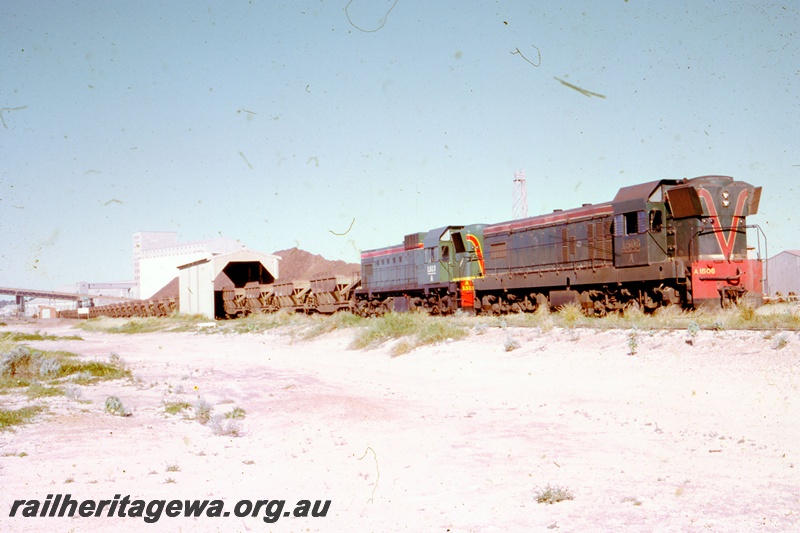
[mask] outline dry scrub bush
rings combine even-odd
[[[125,407],[119,397],[115,396],[109,396],[105,402],[105,412],[109,414],[124,417],[129,416],[130,414]]]
[[[563,326],[570,326],[578,324],[584,321],[585,317],[581,304],[576,302],[570,302],[558,308],[558,316]]]
[[[628,333],[627,340],[629,351],[628,355],[633,356],[637,354],[638,346],[638,329],[634,326]]]
[[[242,435],[242,426],[238,419],[234,418],[229,418],[225,415],[215,415],[209,420],[208,425],[211,429],[213,434],[219,436],[223,436],[238,437]]]
[[[207,424],[211,418],[213,411],[213,407],[207,401],[202,398],[198,398],[193,407],[194,408],[195,418],[201,425]]]
[[[537,491],[535,497],[537,502],[540,503],[551,504],[567,500],[573,500],[574,497],[571,491],[558,485],[552,487],[548,484],[545,489],[541,489]]]

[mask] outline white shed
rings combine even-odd
[[[790,292],[800,295],[800,250],[788,250],[780,253],[767,260],[767,283],[765,289],[765,293],[770,296],[774,296],[780,292],[784,297],[789,295]]]
[[[213,255],[178,267],[179,277],[180,312],[186,314],[200,314],[212,319],[221,315],[221,309],[216,309],[222,305],[221,288],[224,285],[242,288],[249,282],[257,282],[263,284],[272,283],[278,276],[278,257],[248,250],[240,250],[229,254]]]

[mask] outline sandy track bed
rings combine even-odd
[[[15,431],[0,433],[0,531],[139,531],[338,531],[785,531],[800,528],[800,338],[787,332],[788,344],[780,349],[763,332],[701,332],[693,347],[685,344],[686,332],[640,332],[636,357],[628,355],[627,331],[496,329],[460,341],[425,347],[392,359],[386,347],[363,351],[347,350],[353,331],[338,331],[313,341],[296,342],[284,332],[231,336],[185,333],[118,335],[79,332],[84,341],[39,341],[30,346],[73,351],[87,358],[119,354],[133,372],[134,380],[101,383],[83,388],[86,404],[60,397],[48,401],[51,411]],[[112,499],[117,494],[137,499],[223,499],[230,511],[238,499],[283,499],[289,511],[297,500],[332,500],[326,518],[282,517],[271,525],[258,518],[162,518],[148,526],[139,518],[9,518],[13,499],[41,499],[58,492],[79,499]],[[220,414],[239,406],[247,412],[240,437],[215,436],[210,428],[184,416],[165,414],[164,402],[195,402],[200,396]],[[550,505],[536,503],[535,493],[549,484],[569,488],[575,499]],[[134,415],[122,419],[102,412],[107,396],[118,395]],[[46,328],[50,334],[75,334],[65,324]],[[521,347],[506,353],[503,342],[510,333]]]

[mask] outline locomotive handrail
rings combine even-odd
[[[744,229],[745,235],[747,229],[755,229],[757,230],[759,254],[760,256],[761,235],[764,239],[764,243],[765,257],[767,253],[767,240],[765,234],[759,225],[755,224],[748,224],[743,226],[739,226],[735,228],[731,226],[727,227],[721,227],[701,228],[696,231],[689,240],[688,255],[691,261],[693,258],[693,243],[698,236],[719,233],[723,231],[730,231]],[[759,257],[758,260],[764,262],[766,260]],[[732,259],[726,256],[726,260],[730,260]],[[733,251],[731,249],[731,255],[733,255]]]
[[[763,275],[759,281],[762,283],[762,295],[768,279],[768,263],[765,258],[768,257],[767,240],[766,234],[758,224],[747,224],[736,228],[731,227],[707,228],[702,228],[696,231],[692,236],[689,243],[688,253],[690,262],[693,260],[692,249],[695,238],[701,235],[716,233],[723,231],[730,231],[736,229],[743,228],[746,236],[746,230],[755,228],[757,237],[758,253],[757,261],[761,262]],[[762,236],[764,240],[764,257],[761,256],[761,240]],[[727,262],[733,260],[732,258],[726,258]],[[745,250],[745,259],[747,259],[747,250]],[[731,255],[734,253],[731,249]],[[700,278],[702,281],[706,278]]]
[[[701,281],[720,281],[737,282],[742,278],[741,274],[734,276],[720,277],[716,277],[712,276],[708,277],[700,276],[699,279]]]
[[[762,263],[762,268],[763,276],[761,280],[762,284],[762,292],[768,278],[768,264],[767,260],[768,256],[767,243],[767,238],[765,233],[758,224],[749,225],[744,227],[749,228],[753,228],[757,230],[757,236],[758,252],[759,256],[760,256],[761,242],[762,235],[764,239],[764,255],[763,259],[760,257],[757,259]]]
[[[669,256],[668,251],[661,247],[660,243],[656,240],[654,236],[653,237],[654,230],[648,228],[645,232],[650,238],[657,246],[665,256]]]

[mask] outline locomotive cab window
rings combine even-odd
[[[458,254],[465,253],[466,249],[461,233],[452,233],[451,236],[455,251]]]
[[[653,232],[661,232],[663,225],[663,215],[661,209],[652,209],[649,216],[650,224],[650,230]]]
[[[449,261],[449,247],[445,245],[441,246],[441,253],[442,261],[447,262]]]
[[[435,262],[436,260],[436,248],[426,248],[424,251],[424,261],[428,263]]]

